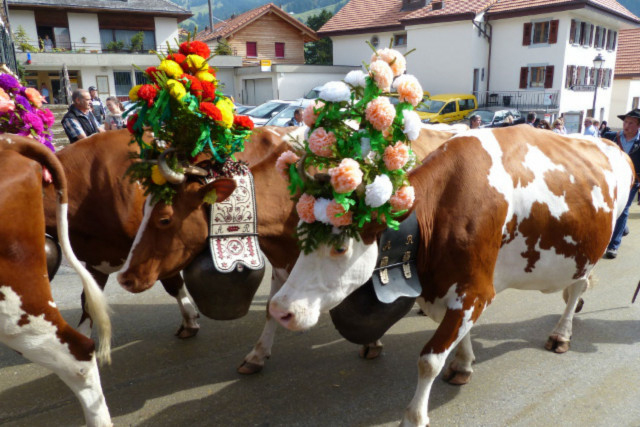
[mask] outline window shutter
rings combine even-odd
[[[595,37],[594,30],[595,29],[593,24],[591,24],[590,27],[590,35],[589,46],[593,46],[594,40],[594,35]]]
[[[606,37],[605,41],[604,46],[606,49],[609,49],[609,46],[611,42],[612,34],[611,30],[606,30]]]
[[[596,69],[594,68],[589,68],[589,80],[587,84],[591,85],[595,85],[595,77]]]
[[[570,88],[572,84],[573,66],[569,65],[568,64],[566,71],[565,88]]]
[[[611,50],[615,50],[616,49],[617,37],[617,32],[615,31],[611,34],[613,35],[613,39],[612,43]]]
[[[520,76],[520,83],[519,88],[522,89],[526,89],[528,85],[528,76],[529,68],[527,67],[521,67]]]
[[[572,19],[571,22],[570,31],[570,35],[569,40],[570,44],[573,44],[575,41],[576,22],[576,21]]]
[[[547,90],[553,87],[554,67],[555,66],[550,65],[545,67],[545,81],[544,86]]]
[[[280,42],[276,42],[275,45],[275,54],[276,58],[284,58],[285,56],[285,43]]]
[[[249,57],[257,57],[257,42],[246,42],[246,56]]]
[[[559,24],[559,20],[553,20],[551,21],[550,22],[549,43],[549,44],[553,44],[557,43],[558,32]]]
[[[523,43],[522,41],[523,46],[527,46],[531,44],[532,23],[524,23],[523,34]]]

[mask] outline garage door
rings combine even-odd
[[[259,79],[250,79],[244,80],[244,95],[243,103],[247,105],[259,105],[269,100],[274,99],[272,83],[272,78],[261,78]]]

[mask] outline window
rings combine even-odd
[[[617,32],[612,30],[608,30],[607,33],[607,39],[606,46],[607,50],[615,50],[616,46],[617,38]]]
[[[276,42],[275,45],[275,54],[276,58],[285,58],[285,43],[281,42]]]
[[[570,34],[570,43],[573,44],[579,44],[581,33],[581,27],[580,22],[572,19],[571,21]]]
[[[559,20],[550,20],[548,21],[543,21],[531,23],[525,23],[523,31],[523,45],[527,46],[533,44],[553,44],[557,43]]]
[[[548,42],[549,30],[549,21],[534,23],[533,28],[533,37],[532,44],[546,43]]]
[[[456,102],[454,101],[452,102],[447,103],[440,113],[441,114],[447,114],[456,112]]]
[[[114,79],[116,92],[116,96],[128,96],[130,90],[133,86],[131,80],[131,71],[114,71]]]
[[[377,48],[379,44],[379,40],[378,36],[375,35],[371,37],[370,42],[375,48]]]
[[[553,87],[554,66],[550,65],[533,65],[535,66],[521,67],[520,76],[520,83],[519,87],[522,89],[535,88],[546,88],[548,89]]]
[[[407,34],[405,33],[401,33],[403,34],[394,34],[394,46],[406,46],[407,44]]]
[[[545,66],[540,66],[536,67],[530,67],[530,77],[529,88],[543,88],[544,86]]]
[[[473,99],[464,99],[459,101],[459,107],[460,111],[469,110],[475,109],[476,107]]]
[[[246,56],[256,58],[257,56],[257,42],[246,42]]]
[[[136,36],[139,32],[143,33],[142,51],[152,50],[156,49],[155,40],[155,31],[149,31],[127,30],[107,29],[101,28],[100,31],[101,47],[103,50],[112,49],[116,50],[118,49],[131,50],[131,41],[132,37]]]

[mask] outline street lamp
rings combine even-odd
[[[601,53],[597,53],[599,54],[593,59],[593,61],[595,72],[594,71],[595,82],[593,102],[593,113],[594,119],[596,116],[596,103],[597,93],[599,78],[600,71],[605,61]]]

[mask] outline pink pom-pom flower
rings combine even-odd
[[[329,173],[331,177],[331,183],[335,191],[340,194],[352,192],[362,183],[363,173],[361,170],[358,162],[350,158],[346,158],[341,161],[339,166],[329,169]]]
[[[368,103],[365,112],[365,117],[373,126],[376,130],[383,131],[391,126],[396,114],[396,110],[387,97],[379,97]]]
[[[338,203],[334,199],[327,205],[326,211],[329,221],[333,226],[338,227],[350,225],[352,223],[353,212],[345,212],[344,208]]]
[[[377,87],[384,92],[389,92],[390,88],[393,81],[393,73],[389,65],[384,61],[380,60],[376,60],[371,63],[369,67],[369,71]]]
[[[423,89],[415,76],[409,75],[401,75],[394,83],[399,96],[399,100],[402,102],[407,102],[415,107],[422,101],[424,94]]]
[[[390,146],[386,147],[385,151],[383,155],[383,159],[388,170],[393,171],[401,168],[408,162],[409,158],[409,147],[401,142],[397,142],[394,147]]]
[[[381,60],[387,63],[390,67],[395,77],[402,75],[406,69],[406,58],[398,51],[393,49],[387,48],[379,49],[376,53],[372,55],[371,62],[377,60]]]
[[[336,142],[336,138],[334,132],[327,132],[323,127],[319,127],[312,132],[309,136],[308,141],[310,150],[315,154],[322,157],[330,157],[332,154],[332,148]]]
[[[392,195],[389,201],[393,211],[401,211],[409,209],[413,206],[415,199],[415,192],[414,187],[410,186],[404,186],[398,189],[394,195]]]
[[[302,221],[308,223],[312,223],[316,221],[316,216],[315,218],[314,212],[315,198],[310,195],[305,193],[301,196],[296,205],[296,209],[299,217]]]
[[[313,127],[317,119],[319,114],[315,114],[314,110],[319,110],[325,105],[322,101],[316,100],[315,102],[307,106],[303,111],[303,116],[302,114],[303,122],[309,127]]]
[[[276,162],[276,168],[283,177],[287,180],[289,180],[289,166],[297,162],[299,158],[296,154],[289,150],[282,153],[279,157]]]

